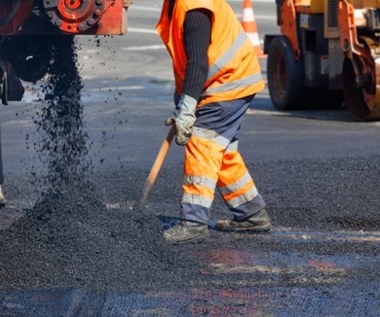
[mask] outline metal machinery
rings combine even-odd
[[[126,33],[128,0],[0,0],[0,82],[2,103],[7,104],[9,100],[21,100],[23,91],[19,78],[24,81],[35,82],[46,74],[50,58],[49,53],[49,40],[52,36],[65,35],[72,36],[81,34],[102,35],[117,35]]]
[[[30,82],[35,82],[42,78],[49,70],[49,63],[51,59],[51,44],[60,36],[73,36],[81,34],[98,35],[120,35],[126,33],[127,21],[127,10],[130,0],[0,0],[0,97],[3,104],[8,104],[8,100],[21,100],[24,94],[23,81]],[[1,139],[0,141],[0,207],[5,203],[1,188],[3,181],[3,171],[1,149]]]
[[[268,54],[267,63],[267,77],[270,94],[274,108],[281,110],[304,109],[311,107],[338,107],[344,101],[349,111],[355,119],[362,121],[380,119],[380,0],[276,0],[277,10],[277,23],[280,27],[281,35],[266,35],[264,42],[264,52]]]

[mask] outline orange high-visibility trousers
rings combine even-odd
[[[233,101],[212,103],[201,107],[197,110],[197,120],[193,129],[193,134],[185,148],[185,155],[183,191],[181,206],[181,218],[186,220],[204,223],[208,223],[210,215],[210,209],[214,200],[215,190],[218,189],[227,205],[237,220],[244,220],[264,208],[266,204],[259,193],[251,176],[238,150],[238,141],[237,134],[240,128],[242,119],[253,98],[251,95],[250,97]]]

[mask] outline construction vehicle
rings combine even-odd
[[[51,48],[58,37],[66,36],[71,37],[78,35],[121,35],[127,32],[127,11],[129,4],[129,0],[0,0],[0,97],[3,104],[7,105],[9,101],[18,101],[22,99],[24,92],[23,82],[36,82],[44,77],[49,71],[49,66],[52,56]],[[6,204],[1,187],[3,183],[3,170],[0,139],[0,207]]]
[[[47,72],[50,59],[49,52],[49,41],[54,37],[62,35],[71,36],[83,34],[92,35],[120,35],[126,33],[127,17],[128,0],[0,0],[0,75],[1,99],[3,104],[7,104],[9,100],[21,100],[23,93],[20,79],[27,82],[35,82],[42,78]]]
[[[267,55],[267,75],[268,87],[273,105],[278,110],[306,109],[312,107],[339,107],[344,103],[349,111],[355,119],[360,121],[375,120],[380,118],[380,0],[276,0],[277,12],[277,21],[281,34],[266,35],[264,41],[264,51]]]

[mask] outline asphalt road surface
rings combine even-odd
[[[141,210],[134,208],[140,196],[143,184],[167,130],[163,123],[172,110],[173,81],[170,60],[154,29],[160,13],[161,2],[141,0],[132,4],[129,11],[128,34],[120,37],[78,37],[77,52],[82,80],[83,127],[87,135],[87,161],[91,163],[84,176],[90,185],[76,184],[62,196],[45,194],[50,185],[43,177],[47,167],[37,150],[41,140],[41,132],[38,128],[44,103],[39,101],[41,85],[29,85],[24,100],[1,108],[2,147],[5,181],[3,187],[9,206],[0,210],[0,316],[365,316],[377,316],[380,309],[379,283],[380,279],[380,195],[380,122],[354,122],[344,107],[333,111],[278,112],[273,109],[267,89],[258,94],[244,121],[239,142],[241,151],[260,191],[266,199],[274,227],[272,233],[260,235],[224,234],[213,229],[215,219],[230,216],[220,198],[216,197],[210,222],[210,239],[200,244],[178,247],[165,244],[160,232],[177,221],[183,159],[182,147],[173,145],[146,206]],[[260,35],[277,32],[274,1],[252,1]],[[240,19],[243,1],[229,1]],[[265,77],[266,59],[261,58],[262,71]]]

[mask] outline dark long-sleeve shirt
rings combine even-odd
[[[208,74],[208,57],[207,53],[210,42],[211,34],[211,11],[204,9],[188,11],[185,18],[184,29],[185,49],[188,60],[185,76],[183,91],[183,93],[199,100],[205,82]]]
[[[208,57],[207,53],[211,37],[211,12],[206,9],[197,9],[187,12],[186,15],[184,25],[184,33],[185,49],[188,60],[183,87],[183,93],[192,97],[198,101],[207,78],[208,70]],[[169,8],[169,17],[172,18],[172,11],[176,0],[171,0]]]

